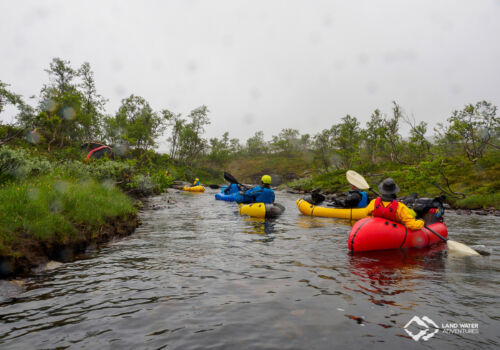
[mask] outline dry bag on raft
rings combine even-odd
[[[416,198],[416,195],[411,195],[407,200],[403,201],[407,206],[415,211],[417,215],[416,218],[425,220],[426,224],[430,224],[438,221],[444,214],[444,206],[446,197],[443,195],[433,198]]]

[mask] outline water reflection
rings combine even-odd
[[[329,218],[309,216],[302,215],[297,218],[297,226],[303,229],[307,229],[324,227],[328,227],[334,225],[342,225],[350,227],[356,222],[350,220],[334,218]]]
[[[347,239],[351,227],[348,221],[304,216],[297,211],[294,195],[277,192],[277,196],[287,209],[278,219],[266,220],[239,216],[236,204],[213,200],[215,192],[208,189],[206,194],[176,192],[151,199],[151,209],[145,208],[140,215],[143,223],[133,235],[98,248],[86,259],[66,264],[56,271],[41,274],[27,280],[23,291],[0,294],[0,348],[162,348],[196,349],[203,348],[258,348],[305,349],[353,348],[371,348],[381,344],[387,348],[411,347],[414,343],[402,328],[415,315],[426,315],[436,322],[480,322],[480,335],[470,338],[440,335],[432,338],[432,346],[438,348],[493,346],[498,343],[498,311],[499,261],[494,247],[492,257],[468,260],[451,258],[445,254],[443,245],[417,250],[348,254]],[[449,229],[454,238],[462,242],[489,243],[498,248],[499,241],[495,234],[500,218],[483,218],[477,229],[474,220],[449,214]]]
[[[274,232],[276,223],[275,219],[269,219],[248,217],[244,217],[243,221],[245,225],[243,232],[247,234],[265,235],[265,237],[259,238],[254,240],[267,243],[274,241],[275,237]]]
[[[347,289],[366,295],[367,300],[377,305],[382,305],[387,304],[400,307],[404,309],[409,306],[399,302],[402,298],[395,298],[398,294],[415,291],[415,286],[421,283],[421,279],[432,278],[433,273],[444,271],[445,266],[446,248],[446,244],[437,244],[430,247],[419,249],[407,249],[380,251],[349,253],[348,268],[352,277],[353,287],[346,286]]]

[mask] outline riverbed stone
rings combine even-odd
[[[43,271],[49,271],[54,270],[62,266],[63,264],[61,262],[55,261],[50,261],[44,266]]]

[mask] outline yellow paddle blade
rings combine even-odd
[[[346,177],[349,183],[354,186],[360,189],[366,190],[370,188],[370,186],[366,181],[363,176],[352,170],[348,170],[346,173]]]
[[[447,245],[449,252],[453,254],[453,255],[466,256],[473,256],[480,255],[478,252],[464,244],[455,241],[449,240],[447,240]]]

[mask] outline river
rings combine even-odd
[[[500,267],[498,230],[500,217],[471,215],[459,216],[452,212],[446,214],[451,239],[468,244],[485,244],[493,249],[492,256],[460,258],[447,255],[442,244],[425,250],[377,252],[373,254],[351,255],[346,248],[350,224],[341,220],[307,217],[300,214],[295,204],[296,195],[277,191],[277,200],[287,208],[279,219],[267,222],[239,216],[236,204],[214,200],[214,189],[203,194],[172,191],[168,194],[150,198],[150,208],[140,212],[142,224],[133,235],[87,251],[87,257],[26,279],[25,290],[16,293],[5,289],[0,294],[0,349],[42,349],[65,348],[108,349],[330,349],[334,348],[351,349],[414,349],[498,348],[500,344]],[[414,316],[434,321],[440,329],[436,332],[432,326],[417,342],[410,337],[425,329],[415,323],[403,328]],[[461,327],[468,323],[461,334],[450,333],[454,326]]]

